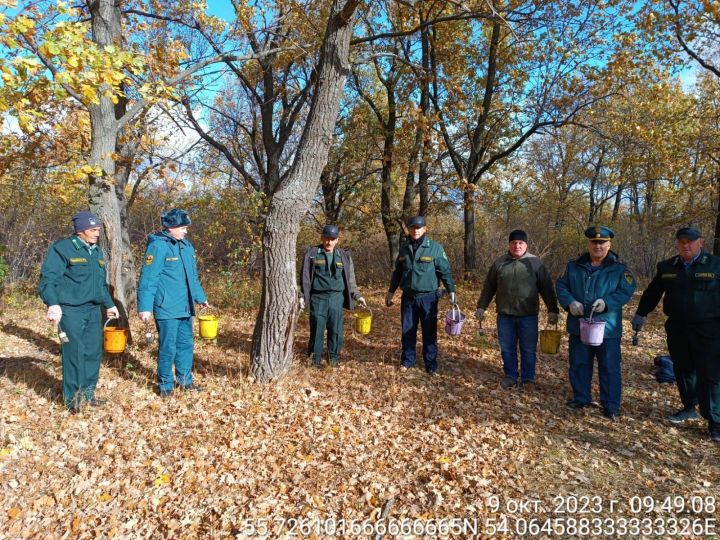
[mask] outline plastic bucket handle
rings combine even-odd
[[[107,327],[107,325],[110,321],[116,319],[108,319],[103,326],[103,342],[105,351],[109,353],[121,353],[125,351],[126,346],[128,329],[119,327]]]

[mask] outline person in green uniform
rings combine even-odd
[[[703,250],[704,240],[700,231],[693,227],[685,227],[678,230],[675,235],[678,255],[658,263],[656,275],[643,293],[632,323],[633,330],[640,331],[644,325],[646,316],[654,309],[663,297],[663,313],[668,317],[665,324],[667,343],[683,408],[668,417],[669,421],[676,424],[698,418],[696,407],[699,402],[701,415],[708,421],[710,440],[720,443],[720,258]]]
[[[320,245],[310,246],[305,250],[301,275],[301,295],[299,299],[300,310],[310,307],[310,337],[307,351],[313,356],[313,365],[319,367],[321,363],[325,332],[327,328],[327,336],[329,364],[334,367],[339,366],[339,357],[343,342],[344,308],[352,310],[356,302],[362,307],[367,307],[365,299],[361,295],[356,283],[353,261],[349,250],[338,248],[339,230],[336,225],[325,225],[322,231]]]
[[[438,302],[441,295],[438,283],[442,281],[453,305],[457,304],[454,282],[449,264],[443,246],[426,236],[427,229],[425,216],[414,216],[406,222],[409,240],[400,248],[386,297],[386,306],[392,307],[394,294],[398,287],[402,289],[401,306],[402,344],[401,369],[407,369],[415,365],[416,357],[416,345],[418,324],[422,327],[423,357],[425,370],[430,375],[436,375],[438,367],[437,358],[437,332]]]
[[[93,406],[101,406],[105,401],[96,398],[95,393],[103,351],[101,319],[101,306],[106,307],[107,318],[119,318],[119,312],[112,299],[107,285],[104,253],[97,244],[101,225],[100,219],[89,211],[80,211],[72,217],[75,234],[52,244],[43,262],[38,292],[40,297],[47,306],[47,318],[57,323],[65,335],[61,347],[63,390],[64,404],[72,414],[77,412],[84,401]]]

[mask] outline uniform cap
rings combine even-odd
[[[409,218],[406,223],[407,228],[408,227],[415,227],[420,228],[426,226],[426,221],[424,216],[415,216],[410,218]]]
[[[186,211],[175,208],[163,213],[161,217],[161,223],[164,228],[176,228],[191,225],[191,221]]]
[[[322,235],[321,233],[322,238],[327,238],[334,239],[339,237],[339,228],[334,225],[325,225],[322,230]]]
[[[96,215],[89,211],[80,211],[74,215],[72,219],[73,223],[74,231],[77,233],[82,232],[89,229],[102,226],[100,220]]]
[[[702,238],[702,234],[697,228],[693,227],[686,227],[678,229],[674,238],[679,239],[685,238],[693,241]]]
[[[608,227],[602,226],[593,226],[588,228],[584,231],[584,235],[591,240],[602,240],[606,241],[614,238],[614,231]]]

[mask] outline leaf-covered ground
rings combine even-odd
[[[712,529],[680,529],[692,520],[718,518],[713,498],[718,495],[720,446],[708,441],[704,421],[673,428],[663,418],[680,406],[675,385],[660,385],[654,381],[652,357],[665,349],[660,315],[654,314],[638,348],[630,345],[629,331],[623,341],[623,407],[620,422],[610,424],[596,407],[579,411],[567,410],[567,338],[558,356],[539,355],[537,388],[501,390],[502,371],[492,315],[487,320],[482,336],[471,316],[460,337],[440,336],[440,376],[430,379],[421,368],[399,371],[399,307],[374,309],[372,334],[363,337],[353,332],[349,314],[340,369],[311,369],[303,353],[308,331],[306,317],[301,318],[292,373],[278,384],[254,385],[247,377],[254,312],[223,313],[218,342],[196,344],[196,379],[206,390],[162,400],[154,393],[156,345],[134,344],[125,355],[105,358],[97,394],[109,404],[70,415],[60,403],[61,374],[56,337],[38,304],[5,312],[0,335],[0,538],[161,538],[332,537],[375,538],[377,531],[367,528],[382,516],[397,527],[386,538],[459,537],[518,537],[525,531],[537,537],[670,536],[673,519],[685,537],[704,537]],[[568,520],[584,518],[605,529],[571,531]],[[633,525],[632,518],[645,519],[646,530],[608,529]],[[383,290],[366,295],[373,307],[382,305]],[[473,305],[478,291],[461,291],[460,297]],[[433,523],[456,527],[434,534]],[[533,518],[546,529],[525,529]]]

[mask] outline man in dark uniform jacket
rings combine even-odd
[[[344,320],[344,309],[354,309],[354,301],[363,307],[367,307],[364,299],[361,295],[356,283],[353,263],[350,251],[336,247],[339,240],[339,228],[334,225],[327,225],[322,229],[321,244],[309,247],[305,250],[301,275],[301,287],[300,308],[304,309],[306,305],[310,307],[310,335],[308,352],[313,355],[313,366],[320,367],[326,327],[327,333],[329,364],[333,367],[337,367],[343,342]]]
[[[431,375],[435,375],[437,371],[437,326],[439,291],[439,284],[441,280],[450,296],[452,304],[456,305],[455,286],[451,273],[451,269],[442,245],[428,238],[425,217],[416,216],[409,219],[406,224],[409,231],[409,241],[401,247],[395,265],[385,303],[389,307],[394,303],[393,296],[399,286],[403,292],[401,300],[402,346],[401,367],[406,369],[415,365],[417,328],[419,322],[422,328],[424,369]]]
[[[720,442],[720,258],[703,251],[704,239],[695,227],[680,228],[675,235],[678,255],[657,264],[657,273],[642,295],[636,314],[632,321],[633,330],[639,331],[645,322],[645,318],[657,305],[663,296],[663,311],[668,318],[665,324],[668,349],[672,358],[676,380],[683,408],[667,419],[674,423],[681,423],[698,417],[695,407],[699,401],[701,415],[708,421],[711,441]]]
[[[103,405],[103,400],[95,399],[95,389],[98,379],[103,350],[101,320],[101,306],[106,308],[108,318],[119,318],[119,312],[110,295],[106,279],[105,259],[102,251],[97,244],[101,228],[100,219],[89,211],[81,211],[73,216],[74,235],[56,242],[50,248],[42,265],[39,289],[39,295],[48,307],[47,318],[58,323],[65,336],[61,348],[64,403],[70,412],[76,413],[83,402],[96,406]]]

